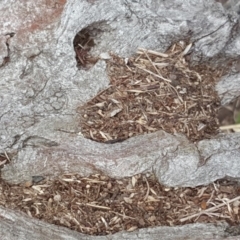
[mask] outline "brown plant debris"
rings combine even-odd
[[[112,59],[108,61],[108,73],[110,80],[110,86],[104,90],[80,108],[81,118],[80,124],[82,134],[87,138],[101,142],[114,142],[120,140],[124,140],[130,137],[141,134],[154,132],[158,130],[163,130],[170,133],[182,133],[186,134],[188,138],[194,141],[210,137],[218,132],[219,126],[217,114],[220,103],[217,93],[215,91],[215,84],[218,79],[222,75],[221,71],[211,69],[209,66],[198,66],[191,68],[185,58],[189,51],[192,45],[187,45],[183,42],[172,45],[169,50],[165,53],[139,48],[136,56],[128,59],[123,59],[112,54]]]
[[[174,187],[165,187],[158,183],[154,176],[149,174],[143,175],[139,174],[132,177],[120,179],[115,179],[98,174],[83,178],[75,174],[65,174],[54,180],[44,180],[38,184],[9,185],[1,180],[0,185],[0,205],[9,208],[22,211],[33,217],[58,225],[64,226],[83,233],[93,235],[104,235],[124,230],[131,231],[141,228],[166,225],[171,226],[197,222],[204,222],[204,223],[221,221],[225,220],[231,225],[235,225],[240,223],[240,187],[238,183],[232,181],[220,180],[207,186],[201,186],[193,188]]]

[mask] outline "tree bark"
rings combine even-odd
[[[240,94],[240,75],[238,70],[240,46],[239,19],[234,7],[239,5],[234,1],[229,1],[232,7],[227,6],[227,11],[221,4],[211,0],[201,0],[183,1],[179,0],[157,1],[150,0],[142,1],[79,0],[59,1],[37,1],[27,0],[22,3],[3,0],[0,4],[0,20],[3,24],[0,36],[0,153],[8,155],[12,161],[1,170],[1,177],[10,183],[19,183],[29,180],[34,176],[39,175],[54,177],[67,172],[74,172],[86,176],[93,173],[100,173],[119,178],[145,172],[154,172],[160,183],[171,186],[195,186],[209,183],[226,176],[240,178],[240,137],[238,133],[224,134],[195,143],[190,142],[185,136],[178,134],[174,136],[163,131],[131,138],[121,143],[111,144],[101,144],[84,138],[80,133],[78,108],[109,85],[105,60],[100,60],[87,71],[77,69],[73,42],[78,32],[85,29],[94,35],[95,45],[90,52],[95,56],[111,51],[122,57],[130,57],[140,47],[164,52],[172,43],[188,39],[194,46],[190,58],[192,64],[207,63],[218,68],[229,66],[229,71],[218,83],[216,87],[223,104],[227,103]],[[66,229],[41,222],[7,209],[0,208],[0,230],[2,239],[89,239],[93,238]],[[216,236],[224,237],[224,226],[216,227],[212,225],[193,224],[188,226],[169,228],[165,227],[141,230],[133,233],[118,233],[109,238],[114,239],[160,239],[166,239],[179,235],[179,239],[198,239],[200,235],[209,238]],[[94,239],[108,239],[108,237],[94,237]]]

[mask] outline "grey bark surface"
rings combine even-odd
[[[1,170],[1,177],[10,183],[19,183],[30,179],[36,175],[51,177],[68,172],[75,172],[83,176],[95,173],[100,173],[119,178],[145,172],[154,172],[160,183],[170,186],[195,186],[209,183],[226,176],[239,179],[240,175],[240,133],[223,134],[209,140],[203,140],[196,144],[192,143],[183,135],[172,135],[161,131],[131,138],[123,142],[110,145],[94,142],[81,136],[77,108],[108,86],[109,82],[106,70],[105,60],[100,60],[88,71],[77,69],[75,55],[73,47],[73,39],[79,31],[85,28],[96,32],[95,45],[91,52],[95,56],[107,52],[112,52],[124,57],[129,57],[140,47],[161,51],[165,51],[171,44],[180,40],[189,40],[194,43],[191,58],[192,63],[207,62],[219,68],[229,61],[238,61],[240,49],[240,36],[238,15],[234,11],[239,4],[235,1],[229,1],[232,5],[223,6],[212,0],[200,0],[184,1],[180,0],[158,1],[151,0],[141,1],[120,0],[114,1],[106,0],[100,1],[94,0],[88,1],[68,0],[61,11],[59,4],[52,3],[46,7],[44,1],[36,1],[27,0],[23,4],[13,1],[0,1],[0,20],[3,24],[0,31],[0,152],[13,155],[12,161]],[[1,208],[1,217],[5,213],[5,218],[0,217],[0,230],[7,239],[15,239],[16,231],[22,230],[18,239],[29,239],[38,226],[39,235],[34,239],[44,239],[45,234],[55,234],[49,230],[43,231],[42,225],[54,230],[58,239],[65,239],[66,235],[76,239],[91,239],[91,237],[84,236],[34,220],[28,220],[30,230],[23,228],[25,217]],[[216,87],[224,105],[240,94],[240,76],[237,64],[219,82]],[[136,233],[121,233],[114,235],[112,239],[156,239],[161,228],[140,230]],[[178,232],[187,228],[211,235],[210,227],[217,231],[212,225],[204,226],[199,224],[186,227],[162,228]],[[22,221],[19,225],[15,225],[16,218]],[[189,239],[198,239],[197,236],[190,235]],[[163,235],[162,239],[171,239]],[[8,57],[10,62],[4,63]]]

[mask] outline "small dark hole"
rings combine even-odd
[[[91,48],[95,46],[95,43],[92,35],[90,30],[88,28],[84,28],[80,32],[79,31],[75,37],[73,42],[74,48],[76,55],[76,59],[78,68],[87,70],[91,67],[96,63],[98,59],[95,57],[91,56],[90,52]]]

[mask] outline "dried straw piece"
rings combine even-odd
[[[151,50],[149,50],[142,48],[138,48],[138,49],[137,53],[140,54],[148,53],[151,54],[162,57],[167,58],[168,56],[168,54],[163,53]]]
[[[201,215],[206,214],[211,214],[215,211],[224,206],[228,206],[228,210],[229,208],[229,204],[234,202],[238,200],[240,200],[240,196],[239,196],[235,198],[227,201],[224,201],[224,202],[213,207],[209,208],[205,210],[203,210],[198,213],[191,215],[187,217],[183,218],[180,219],[180,222],[184,222],[193,218],[198,217]],[[218,214],[217,216],[219,216]]]

